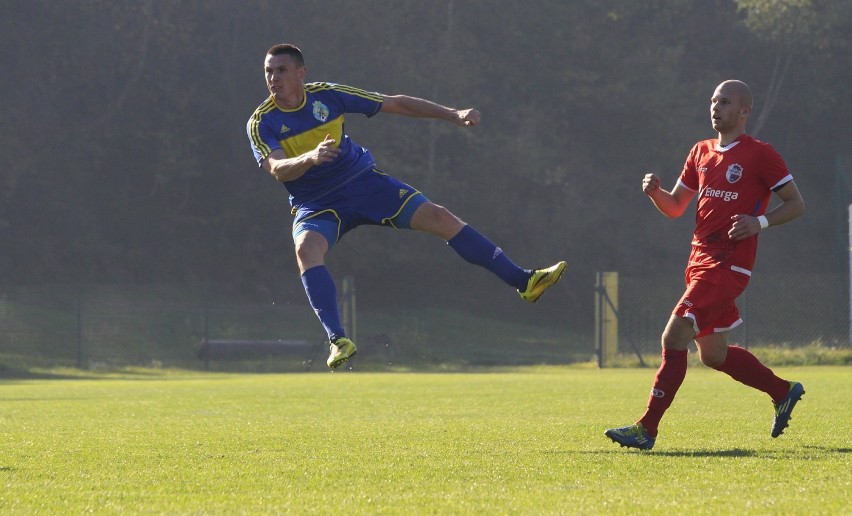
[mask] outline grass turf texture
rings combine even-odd
[[[852,512],[849,427],[852,414],[852,369],[828,366],[779,368],[779,374],[804,382],[807,392],[785,434],[774,440],[769,435],[773,412],[769,399],[721,374],[701,367],[692,368],[664,422],[654,451],[623,450],[602,435],[605,428],[631,422],[642,413],[653,374],[651,369],[600,370],[574,367],[542,367],[463,374],[348,373],[272,375],[239,375],[146,371],[49,380],[11,380],[0,383],[0,510],[4,514],[58,513],[153,513],[433,514],[673,513],[840,514]]]

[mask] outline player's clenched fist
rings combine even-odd
[[[660,188],[660,179],[656,175],[652,174],[646,174],[643,179],[642,187],[644,194],[650,195],[656,191]]]
[[[472,109],[457,110],[456,114],[458,118],[457,124],[465,126],[474,126],[479,124],[481,118],[481,114],[478,110],[471,108]]]
[[[326,135],[325,139],[321,142],[320,142],[311,155],[311,159],[314,165],[318,165],[332,161],[341,153],[341,149],[335,146],[336,141],[329,135]]]

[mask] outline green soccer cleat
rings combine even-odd
[[[609,429],[605,431],[605,435],[615,442],[619,444],[623,447],[628,447],[637,448],[643,450],[651,450],[655,443],[655,438],[649,436],[642,425],[639,423],[619,428]]]
[[[566,261],[561,261],[556,264],[548,268],[542,269],[535,269],[528,281],[526,289],[523,292],[518,290],[520,297],[530,303],[534,303],[541,297],[545,290],[559,281],[567,265]]]
[[[802,383],[796,382],[790,382],[791,387],[786,397],[777,404],[774,405],[775,409],[775,415],[771,432],[771,436],[775,438],[781,435],[788,426],[792,411],[796,404],[802,397],[805,393]]]
[[[343,337],[339,337],[330,343],[330,355],[326,362],[329,368],[334,369],[336,368],[348,360],[357,353],[357,349],[354,343],[350,339]]]

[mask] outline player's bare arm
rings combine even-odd
[[[658,210],[669,218],[676,218],[681,216],[684,212],[689,203],[696,193],[685,188],[678,183],[671,191],[664,190],[661,186],[661,182],[658,176],[654,174],[646,174],[643,179],[642,188],[643,192],[647,195]]]
[[[794,181],[790,181],[774,193],[780,198],[781,204],[765,214],[769,227],[783,224],[801,216],[804,212],[804,201]],[[734,240],[741,240],[758,234],[762,229],[758,217],[742,214],[732,216],[733,225],[729,231],[729,237]]]
[[[302,176],[313,166],[332,161],[338,156],[341,151],[336,145],[336,141],[329,136],[328,136],[313,150],[293,158],[287,158],[285,154],[281,149],[277,149],[270,154],[263,163],[263,167],[274,176],[277,180],[282,182],[296,179]]]
[[[475,109],[457,109],[444,106],[425,99],[403,95],[385,95],[383,99],[381,112],[421,118],[431,118],[449,121],[460,126],[474,126],[479,124],[481,117],[480,112]]]

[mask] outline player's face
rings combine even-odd
[[[267,87],[270,93],[283,108],[297,108],[303,100],[304,79],[306,74],[306,67],[298,65],[295,59],[286,53],[277,55],[267,55],[265,61],[265,72]]]
[[[744,124],[747,117],[746,106],[743,105],[740,94],[732,88],[722,84],[714,93],[711,99],[710,110],[712,127],[718,132],[723,134],[738,129]]]

